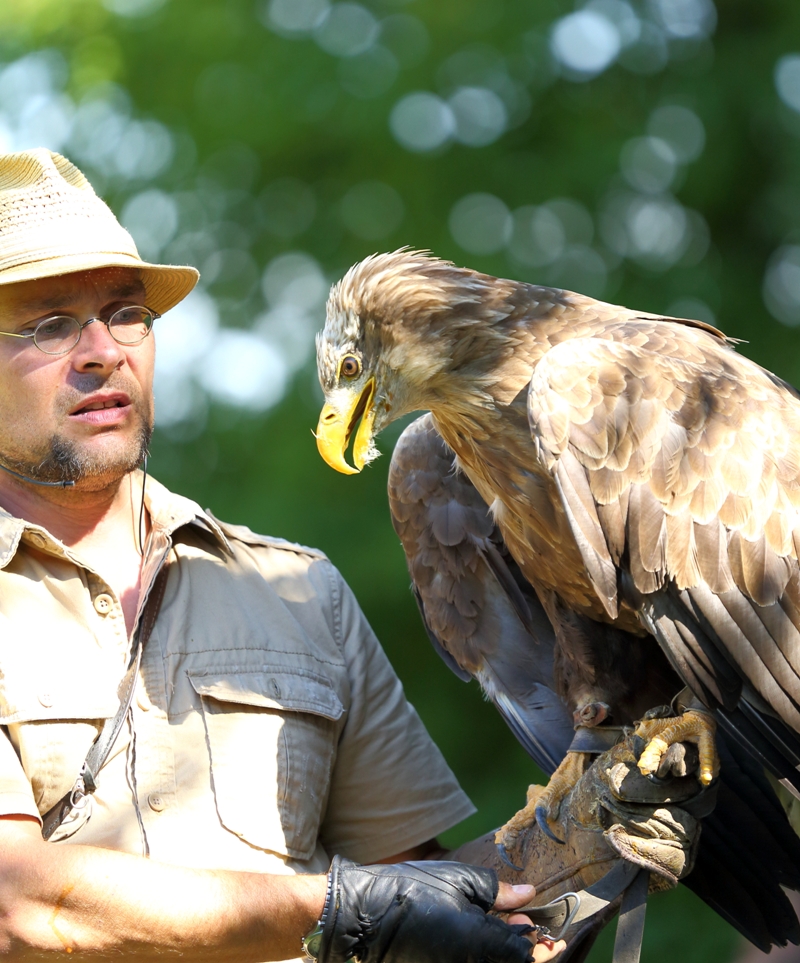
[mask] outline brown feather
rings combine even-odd
[[[694,537],[697,555],[697,562],[701,577],[711,591],[718,594],[732,590],[734,586],[727,550],[727,539],[724,527],[717,519],[705,524],[694,522]]]

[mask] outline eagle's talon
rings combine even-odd
[[[655,719],[676,718],[676,714],[672,707],[668,705],[662,705],[653,708],[647,711],[642,718],[642,721]]]
[[[565,840],[560,838],[552,829],[549,823],[549,807],[545,804],[536,805],[535,812],[536,822],[544,834],[552,840],[560,844],[565,844]]]
[[[508,855],[508,852],[504,843],[496,843],[496,849],[499,857],[504,864],[516,872],[522,872],[525,868],[515,864]]]

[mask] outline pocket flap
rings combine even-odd
[[[341,701],[328,680],[321,676],[299,667],[289,670],[284,666],[272,666],[266,665],[257,670],[239,670],[222,672],[216,669],[200,673],[190,673],[190,681],[198,695],[222,702],[284,711],[307,712],[336,721],[342,716],[344,709]]]

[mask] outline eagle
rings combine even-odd
[[[444,659],[463,678],[477,678],[529,753],[552,778],[533,811],[511,821],[497,839],[510,848],[521,825],[535,818],[547,832],[563,798],[616,727],[634,725],[644,747],[638,767],[653,779],[684,762],[675,750],[687,742],[697,745],[699,782],[718,789],[717,809],[704,825],[704,846],[690,885],[758,946],[800,941],[798,923],[779,884],[799,888],[798,845],[772,787],[800,799],[800,398],[791,386],[735,351],[735,343],[710,324],[627,309],[568,291],[492,277],[419,252],[405,249],[369,257],[349,270],[330,292],[325,326],[317,341],[318,371],[325,398],[316,433],[320,454],[335,470],[354,474],[378,456],[374,438],[392,421],[417,410],[430,413],[407,429],[396,447],[390,474],[390,502],[428,634]],[[747,823],[747,838],[731,829]],[[352,438],[352,467],[345,458]]]

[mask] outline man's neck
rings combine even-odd
[[[102,541],[114,531],[114,537],[118,539],[122,529],[132,532],[132,502],[130,476],[114,479],[103,485],[80,482],[73,488],[43,488],[0,474],[0,505],[13,515],[44,528],[66,545],[74,548],[84,542]]]
[[[132,483],[131,475],[126,475],[105,486],[93,486],[93,490],[87,490],[79,483],[72,489],[44,489],[9,478],[0,477],[0,505],[15,516],[42,527],[74,551],[80,560],[104,579],[120,600],[129,633],[135,620],[140,592],[141,556],[138,542],[140,485]]]

